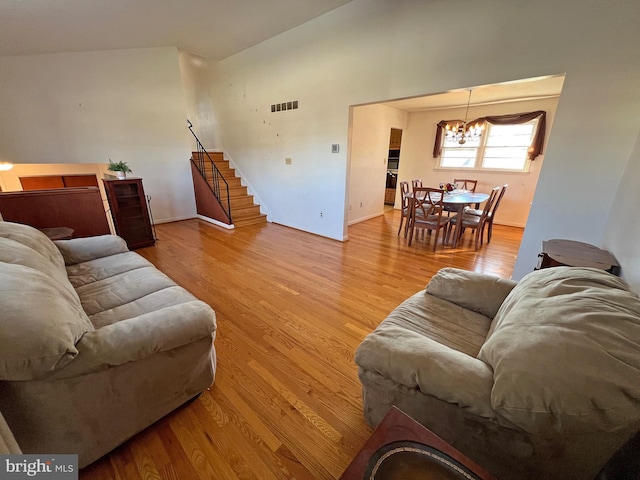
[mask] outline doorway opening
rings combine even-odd
[[[387,161],[387,169],[385,189],[385,195],[384,204],[393,206],[395,203],[399,164],[399,163],[403,129],[390,128],[389,147]]]
[[[444,120],[464,119],[467,114],[472,119],[494,116],[502,116],[526,112],[545,111],[547,127],[544,144],[548,143],[565,75],[561,74],[477,86],[421,96],[351,106],[349,183],[347,196],[348,202],[348,226],[383,214],[392,203],[392,190],[387,194],[387,178],[394,185],[390,173],[394,173],[393,155],[389,156],[391,128],[402,131],[401,144],[402,164],[397,163],[396,188],[404,180],[421,179],[424,185],[437,186],[441,183],[452,182],[457,178],[471,178],[477,180],[477,192],[486,193],[496,186],[508,184],[511,188],[502,202],[496,224],[524,228],[544,159],[544,154],[529,162],[527,172],[496,168],[486,168],[481,164],[470,167],[441,167],[439,157],[433,155],[438,123]],[[469,88],[473,88],[473,103],[467,112]],[[398,200],[397,189],[394,200]]]

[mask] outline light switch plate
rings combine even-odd
[[[339,153],[339,144],[332,144],[331,148],[331,152],[334,153]]]

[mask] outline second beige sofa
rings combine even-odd
[[[601,270],[561,267],[534,272],[517,282],[451,268],[440,269],[425,289],[402,303],[361,343],[355,355],[363,390],[365,420],[375,426],[394,404],[498,477],[505,480],[546,479],[592,479],[613,453],[640,429],[640,300],[621,279]]]

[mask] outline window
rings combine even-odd
[[[444,139],[439,166],[443,168],[526,171],[528,166],[528,154],[536,128],[537,119],[522,124],[500,125],[487,124],[486,132],[478,139],[469,140],[461,146],[457,141]]]
[[[487,134],[481,168],[520,170],[524,170],[526,166],[527,156],[528,150],[530,146],[535,127],[535,120],[527,123],[518,125],[490,125]]]
[[[440,162],[440,166],[446,168],[468,168],[473,169],[476,163],[478,151],[480,144],[481,137],[473,140],[468,140],[464,145],[460,145],[456,140],[449,140],[445,139]]]

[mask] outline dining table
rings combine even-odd
[[[457,213],[461,220],[465,206],[473,204],[479,204],[484,202],[489,198],[489,194],[473,192],[466,190],[454,190],[450,192],[445,192],[443,202],[444,206],[449,207],[448,211]],[[462,234],[461,222],[456,222],[456,225],[453,236],[452,247],[457,247],[458,242]],[[413,192],[409,192],[406,197],[413,198]]]
[[[489,198],[489,194],[483,193],[473,192],[465,190],[454,190],[444,194],[443,204],[448,207],[450,211],[455,211],[458,215],[459,220],[457,221],[453,236],[452,247],[457,247],[458,242],[462,234],[462,223],[461,221],[465,206],[473,204],[479,204],[484,202]]]

